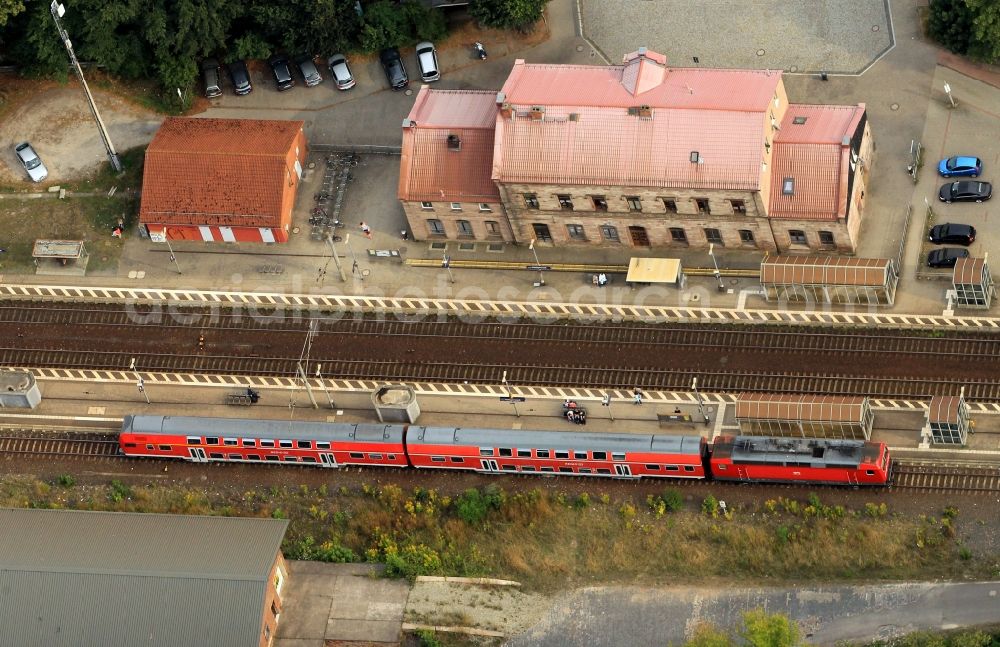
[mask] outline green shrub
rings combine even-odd
[[[496,487],[491,485],[483,491],[473,488],[467,490],[456,499],[456,508],[459,518],[471,525],[478,525],[484,522],[490,512],[500,508],[505,499],[503,491]]]
[[[670,512],[678,512],[684,507],[684,501],[683,497],[679,491],[674,489],[667,489],[661,497],[666,506],[667,510]]]
[[[75,480],[73,476],[66,474],[61,475],[57,478],[57,482],[60,486],[67,487],[73,487],[75,484]]]
[[[704,515],[714,518],[718,518],[720,511],[720,507],[717,499],[710,493],[702,502],[702,511]]]
[[[108,498],[115,503],[119,503],[127,499],[132,498],[133,494],[131,488],[120,481],[114,480],[110,483]]]
[[[421,647],[443,647],[443,643],[436,637],[434,631],[430,630],[419,630],[415,633]]]

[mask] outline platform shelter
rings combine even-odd
[[[958,259],[955,266],[953,276],[953,287],[955,295],[954,306],[986,309],[990,307],[996,290],[986,257],[982,258],[967,257]]]
[[[957,396],[936,396],[931,399],[927,415],[927,423],[930,432],[931,440],[934,444],[961,445],[966,445],[970,425],[969,408],[964,399],[964,394]]]
[[[824,396],[793,394],[776,394],[744,393],[737,397],[735,415],[743,435],[860,439],[870,440],[873,421],[873,413],[867,397],[847,396]]]
[[[892,305],[899,278],[897,267],[892,259],[807,256],[777,256],[765,259],[761,264],[760,279],[767,300],[809,301],[824,303],[853,303],[869,305]]]

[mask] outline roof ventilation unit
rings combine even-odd
[[[529,113],[530,118],[535,121],[540,121],[544,119],[545,109],[543,106],[531,106]]]
[[[448,150],[453,151],[461,151],[461,140],[459,136],[454,134],[449,134],[447,137],[447,142]]]
[[[642,105],[638,107],[638,116],[642,118],[652,118],[652,108],[648,105]]]
[[[574,122],[580,121],[579,120],[580,114],[578,113],[569,113],[568,117],[569,121]]]

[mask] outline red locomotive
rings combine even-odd
[[[126,416],[119,439],[121,450],[126,456],[183,459],[190,461],[306,463],[326,467],[346,465],[375,465],[429,469],[446,469],[484,472],[542,473],[633,478],[649,477],[778,482],[804,482],[883,486],[889,480],[890,460],[885,444],[845,440],[740,437],[721,436],[710,446],[703,437],[654,434],[622,434],[423,427],[412,425],[327,423],[158,416]]]

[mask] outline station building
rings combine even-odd
[[[857,245],[874,151],[871,130],[864,105],[836,106],[789,103],[780,71],[670,68],[664,55],[642,49],[625,56],[621,66],[593,66],[516,63],[499,93],[422,89],[403,126],[403,147],[398,195],[416,240],[493,240],[526,244],[532,240],[562,246],[705,248],[709,245],[776,252],[815,251],[853,253]]]

